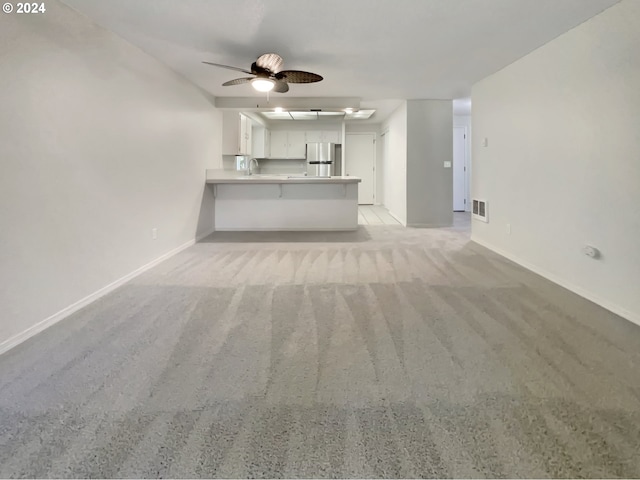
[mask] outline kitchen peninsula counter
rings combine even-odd
[[[248,176],[234,171],[207,171],[206,183],[213,189],[215,200],[215,231],[336,231],[357,229],[358,209],[358,184],[361,178],[346,176],[318,177],[295,175],[283,175],[257,174]]]
[[[208,184],[301,184],[339,184],[358,183],[362,181],[359,177],[343,176],[319,177],[296,175],[285,175],[255,174],[250,176],[244,175],[216,175],[206,179]]]

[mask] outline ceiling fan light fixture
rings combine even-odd
[[[306,84],[322,81],[323,77],[315,73],[298,70],[282,70],[283,61],[280,55],[273,53],[269,53],[259,56],[251,66],[250,70],[242,68],[205,61],[203,63],[217,67],[238,71],[255,76],[238,78],[224,82],[222,86],[230,86],[251,83],[253,87],[256,91],[267,93],[267,100],[269,97],[268,92],[273,91],[279,93],[285,93],[289,91],[289,84],[294,83]]]
[[[266,78],[256,78],[250,81],[254,89],[260,92],[269,92],[274,88],[275,84],[273,80]]]

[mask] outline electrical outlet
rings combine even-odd
[[[151,233],[152,239],[157,239],[157,228],[153,227],[155,228],[152,228]]]

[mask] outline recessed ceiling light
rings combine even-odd
[[[345,108],[344,111],[348,114],[354,113],[353,112],[353,108]]]
[[[274,111],[277,113],[281,113],[283,112],[283,108],[281,107],[275,107]]]

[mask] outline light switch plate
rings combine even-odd
[[[450,161],[445,161],[444,164],[444,168],[451,168],[452,166],[452,162]]]

